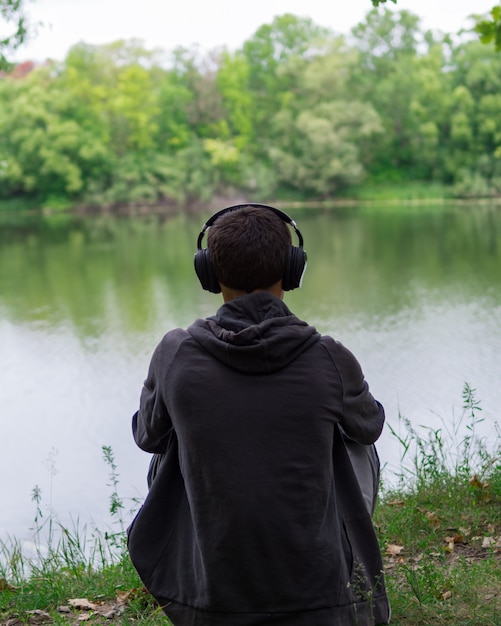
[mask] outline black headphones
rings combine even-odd
[[[207,248],[202,248],[202,239],[207,229],[212,226],[221,215],[247,206],[266,209],[272,211],[285,222],[293,227],[298,237],[299,242],[298,246],[289,245],[289,250],[282,281],[282,290],[287,291],[300,287],[303,274],[306,268],[307,255],[303,248],[303,238],[293,219],[283,212],[269,205],[249,203],[230,206],[221,210],[208,219],[198,237],[197,242],[197,250],[194,257],[194,264],[196,273],[203,288],[213,293],[220,293],[221,289],[210,262],[209,252]]]

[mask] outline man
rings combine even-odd
[[[301,233],[288,215],[265,205],[238,205],[219,212],[207,222],[198,239],[195,268],[204,289],[222,293],[224,303],[213,317],[197,320],[187,330],[176,329],[167,333],[155,350],[133,422],[134,441],[144,450],[154,454],[148,478],[149,494],[129,530],[129,550],[133,562],[145,584],[175,626],[367,626],[389,622],[389,613],[380,554],[371,518],[377,490],[378,462],[373,445],[381,433],[385,416],[381,405],[371,396],[357,360],[345,347],[294,316],[283,302],[283,291],[299,287],[306,262]],[[292,245],[289,224],[299,237],[299,246]],[[208,248],[201,249],[201,240],[208,230]]]

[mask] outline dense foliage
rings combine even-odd
[[[0,43],[0,69],[4,69],[9,67],[8,55],[23,43],[28,33],[28,26],[24,11],[26,0],[0,0],[0,26],[1,30]]]
[[[0,197],[31,197],[45,206],[62,207],[76,203],[91,205],[134,203],[194,202],[216,197],[260,199],[273,197],[330,198],[341,196],[363,180],[377,182],[425,181],[450,185],[457,195],[489,195],[501,192],[501,57],[492,46],[481,45],[476,36],[459,37],[422,31],[419,18],[409,12],[373,8],[348,36],[339,36],[307,19],[285,14],[262,26],[237,51],[215,50],[202,56],[196,48],[146,51],[138,41],[121,41],[105,46],[75,45],[62,62],[52,62],[28,72],[18,70],[0,77]]]

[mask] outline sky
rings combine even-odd
[[[365,15],[372,7],[371,0],[125,0],[28,0],[28,14],[34,23],[42,22],[36,35],[15,54],[15,61],[28,60],[43,61],[47,58],[63,60],[71,46],[80,42],[99,45],[122,39],[139,38],[149,50],[156,47],[169,51],[179,46],[189,47],[197,43],[203,51],[223,46],[233,50],[237,49],[263,24],[271,22],[275,16],[288,13],[311,18],[317,25],[328,27],[339,33],[348,33],[351,28],[364,19]],[[487,13],[497,0],[398,0],[398,4],[387,3],[391,10],[404,9],[409,10],[421,17],[423,27],[453,33],[469,25],[468,16],[472,13]]]

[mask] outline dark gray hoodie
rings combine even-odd
[[[378,544],[337,425],[355,442],[369,446],[380,436],[385,412],[370,394],[358,362],[346,348],[294,316],[282,301],[267,293],[253,293],[224,304],[214,317],[196,321],[188,330],[176,329],[166,334],[154,352],[133,425],[134,440],[144,450],[155,453],[148,496],[129,530],[130,557],[149,591],[156,597],[176,626],[243,626],[272,625],[295,626],[371,625],[388,622],[389,615]]]

